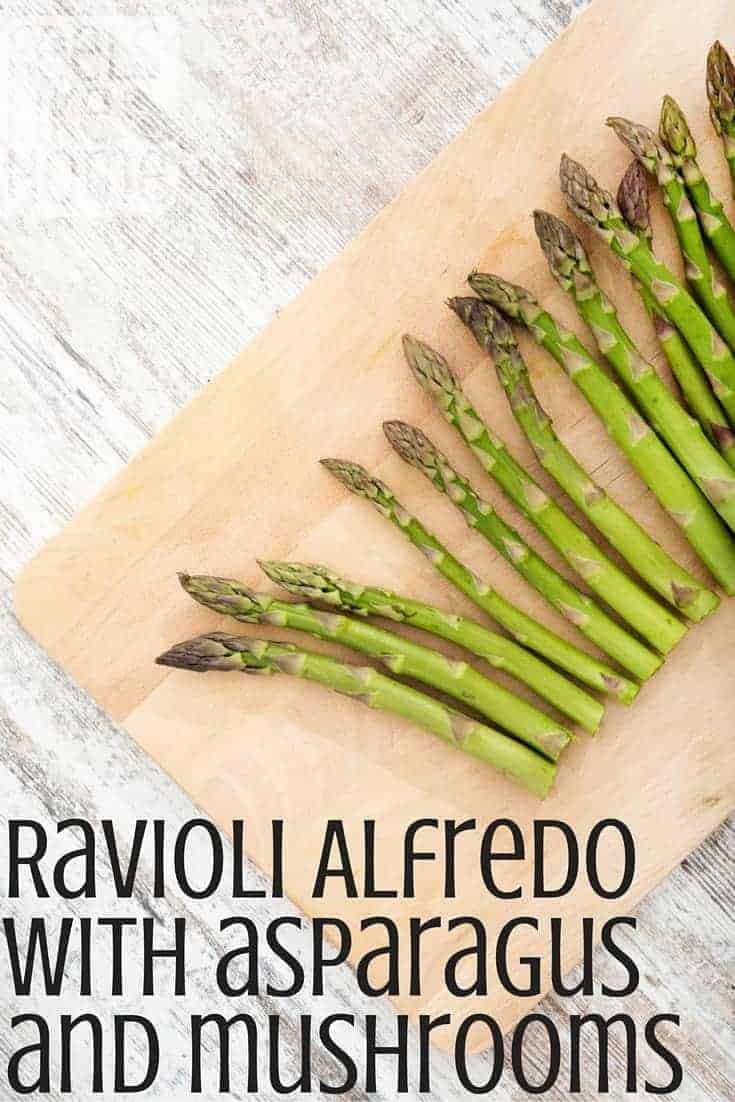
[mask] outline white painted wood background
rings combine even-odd
[[[3,277],[0,409],[0,632],[0,817],[35,817],[51,824],[67,816],[112,817],[123,831],[138,817],[165,816],[172,829],[196,813],[190,802],[44,655],[16,624],[11,607],[11,584],[21,565],[344,246],[394,194],[569,22],[583,4],[556,0],[425,0],[208,0],[109,0],[105,3],[22,0],[3,5],[0,50],[4,98],[0,263]],[[735,830],[724,825],[638,908],[639,933],[627,945],[642,964],[642,987],[619,1007],[614,1000],[547,1000],[543,1007],[563,1032],[568,1012],[625,1010],[642,1020],[657,1011],[683,1015],[675,1046],[686,1067],[681,1102],[729,1102],[735,1095],[733,872]],[[218,904],[190,906],[175,894],[165,904],[149,900],[145,885],[124,912],[134,916],[188,914],[201,964],[189,977],[189,998],[155,998],[145,1009],[161,1029],[164,1065],[152,1098],[186,1098],[184,1021],[189,1013],[234,1009],[211,995],[208,973],[220,947]],[[321,1001],[295,999],[278,1006],[287,1023],[300,1013],[379,1012],[384,1041],[393,1038],[391,1008],[362,998],[348,968],[341,968]],[[5,1062],[14,1040],[5,1024],[13,1012],[87,1009],[79,999],[64,997],[51,1007],[10,998],[6,956],[0,953],[0,1056]],[[435,1054],[432,1099],[464,1098],[446,1060]],[[110,884],[94,905],[72,905],[71,912],[91,915],[112,910]],[[614,1098],[623,1097],[622,1050],[613,1050]],[[288,904],[250,904],[247,912],[264,922]],[[664,1073],[657,1059],[643,1055],[639,1066],[655,1080]],[[531,1097],[509,1085],[494,1092],[500,1102]],[[106,1019],[126,1006],[102,997],[97,1008]],[[375,1098],[393,1098],[388,1063]],[[26,916],[30,905],[3,902],[3,913]],[[263,999],[256,1009],[264,1018],[275,1006]],[[546,1095],[551,1101],[568,1097],[563,1086]],[[58,905],[34,908],[59,918]]]

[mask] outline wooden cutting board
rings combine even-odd
[[[735,791],[732,660],[735,620],[733,601],[688,635],[631,710],[611,705],[597,740],[581,737],[565,757],[555,792],[543,807],[483,767],[408,726],[307,684],[216,675],[200,678],[154,666],[153,659],[167,645],[205,629],[229,626],[187,600],[176,583],[176,570],[232,574],[265,588],[255,556],[323,561],[356,580],[387,585],[455,610],[473,612],[368,505],[351,497],[316,463],[325,454],[358,460],[385,479],[467,562],[530,612],[562,633],[571,633],[422,479],[392,455],[379,429],[383,418],[399,417],[419,423],[494,502],[499,496],[414,383],[402,361],[399,336],[408,329],[447,354],[479,408],[537,474],[537,466],[513,422],[489,363],[442,300],[463,290],[466,272],[478,265],[530,286],[576,329],[574,310],[549,276],[535,241],[530,213],[538,205],[562,213],[556,169],[563,149],[582,161],[609,187],[615,186],[629,158],[602,121],[611,112],[655,125],[662,94],[676,93],[701,144],[701,160],[721,196],[730,195],[724,163],[707,119],[703,64],[710,41],[733,32],[727,0],[597,1],[496,104],[478,117],[259,338],[158,436],[23,572],[16,590],[18,616],[47,649],[225,830],[233,818],[247,818],[252,859],[268,870],[269,820],[286,820],[288,894],[309,913],[342,915],[354,926],[356,953],[370,944],[358,931],[360,918],[378,909],[405,926],[411,914],[478,914],[495,930],[515,913],[538,913],[541,932],[516,939],[517,953],[546,952],[548,915],[566,917],[565,964],[571,967],[579,954],[579,916],[626,912],[727,814]],[[325,819],[343,817],[357,856],[363,818],[378,820],[380,881],[391,887],[400,882],[400,844],[405,825],[415,818],[514,817],[526,831],[538,815],[570,821],[582,839],[601,816],[623,817],[638,843],[638,876],[625,902],[605,905],[583,884],[562,901],[530,901],[530,861],[521,873],[522,901],[498,904],[482,890],[473,844],[459,851],[460,897],[444,902],[436,867],[420,870],[415,901],[345,901],[336,890],[317,903],[308,898]],[[524,344],[540,396],[578,457],[683,563],[694,565],[688,547],[620,455],[574,388],[545,354]],[[412,1013],[490,1011],[508,1028],[530,1007],[493,987],[489,999],[454,1001],[445,992],[441,962],[460,939],[437,933],[421,998],[396,1000]],[[625,274],[600,243],[589,242],[602,279],[647,351],[655,352],[647,324]],[[660,209],[654,212],[660,251],[672,257],[671,234]],[[611,850],[604,859],[611,879],[618,859]],[[559,562],[534,534],[530,540]]]

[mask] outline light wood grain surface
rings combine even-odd
[[[377,15],[355,5],[334,9],[293,7],[187,10],[86,19],[12,12],[5,65],[25,78],[10,83],[3,266],[9,291],[5,313],[9,354],[3,397],[5,577],[10,580],[32,551],[283,304],[423,164],[556,32],[569,14],[561,5],[479,15],[465,6],[385,9]],[[121,822],[166,808],[172,823],[192,813],[185,800],[38,652],[6,613],[9,645],[3,648],[4,814],[114,814]],[[687,1099],[725,1099],[731,1092],[727,1034],[729,913],[727,847],[731,837],[724,828],[641,907],[636,948],[646,956],[644,985],[625,1006],[630,1013],[680,1009],[684,1018],[680,1051],[688,1065]],[[171,1050],[181,1043],[181,1005],[160,1001]],[[346,969],[329,994],[335,1001],[365,1007]],[[216,943],[216,915],[197,910],[204,952]],[[436,1097],[452,1097],[448,1070],[438,1063]],[[173,1065],[159,1093],[182,1088]],[[548,1005],[561,1022],[572,1006]]]

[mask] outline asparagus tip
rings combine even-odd
[[[655,174],[660,164],[671,166],[672,162],[669,151],[662,143],[653,130],[645,126],[620,117],[612,116],[606,120],[606,124],[612,128],[616,135],[631,151],[634,155],[640,159],[648,171]]]
[[[410,338],[407,342],[404,338],[404,352],[407,363],[418,382],[432,394],[438,391],[453,393],[459,389],[459,383],[444,357],[425,343],[414,338]]]
[[[481,325],[483,316],[486,311],[493,308],[488,304],[475,296],[456,296],[446,301],[453,311],[468,328],[477,336],[477,326]]]
[[[422,469],[426,468],[425,458],[439,454],[427,436],[418,428],[400,420],[392,420],[383,422],[382,427],[386,437],[393,448],[401,458],[413,465]]]
[[[168,667],[186,669],[196,672],[206,672],[210,670],[236,668],[242,664],[233,657],[232,653],[253,646],[254,641],[244,638],[235,637],[223,632],[210,632],[185,641],[175,645],[155,659],[156,664]]]
[[[677,164],[696,158],[697,152],[696,145],[683,112],[674,98],[667,93],[663,98],[659,122],[659,138],[677,160]]]
[[[708,52],[706,75],[707,94],[710,102],[710,115],[716,131],[721,135],[725,126],[730,128],[735,117],[735,67],[728,52],[720,41],[716,40]]]
[[[524,288],[510,282],[495,274],[473,271],[468,278],[468,282],[475,293],[485,302],[489,303],[508,317],[516,319],[522,316],[522,309],[524,304],[535,309],[538,305],[532,294]]]
[[[278,560],[262,560],[258,559],[257,562],[259,567],[271,581],[283,586],[287,581],[292,580],[295,575],[303,573],[307,571],[312,572],[318,572],[321,568],[314,566],[308,566],[301,564]]]
[[[637,159],[633,159],[624,174],[619,185],[617,195],[617,202],[623,216],[630,228],[650,236],[651,232],[649,200],[648,174],[643,166]]]
[[[352,462],[331,457],[321,458],[318,462],[326,469],[339,478],[349,469],[360,470],[365,471],[359,465]],[[366,470],[364,473],[367,474]]]
[[[540,245],[553,275],[565,288],[570,287],[574,271],[587,273],[591,271],[586,252],[579,238],[565,221],[548,212],[537,210],[534,213],[534,225]]]
[[[506,351],[517,347],[514,335],[504,314],[492,303],[486,300],[469,297],[458,301],[460,306],[457,312],[473,334],[478,344],[495,359],[501,349]]]
[[[335,458],[323,458],[318,461],[352,492],[364,497],[375,499],[379,497],[392,498],[392,494],[388,487],[380,481],[369,474],[367,470],[359,464]]]
[[[402,346],[404,353],[409,362],[411,357],[417,356],[422,346],[422,342],[408,333],[404,333],[402,337]]]
[[[581,164],[564,153],[561,158],[559,173],[561,190],[571,211],[585,223],[599,230],[610,216],[615,214],[614,203],[611,195],[599,186],[597,182]]]

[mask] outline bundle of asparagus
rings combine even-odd
[[[686,277],[694,295],[730,348],[735,348],[735,314],[729,301],[726,289],[718,280],[710,260],[697,216],[688,195],[683,177],[676,167],[669,151],[650,129],[625,119],[612,117],[607,122],[641,164],[658,182],[662,190],[664,202],[677,236],[684,263]]]
[[[658,375],[653,365],[644,359],[632,338],[621,323],[613,303],[600,289],[588,259],[578,240],[563,222],[549,215],[541,215],[536,220],[538,235],[552,273],[573,299],[581,318],[589,325],[599,349],[616,371],[653,427],[666,442],[731,530],[735,530],[735,472],[705,436],[699,424],[683,408]]]
[[[697,418],[705,434],[719,449],[730,464],[735,467],[735,433],[729,425],[724,410],[710,387],[706,377],[682,336],[669,322],[648,288],[635,279],[634,284],[653,323],[658,341],[674,376],[691,411]],[[648,190],[645,170],[640,161],[633,160],[620,182],[617,195],[617,202],[628,225],[652,241]]]
[[[213,632],[178,644],[157,658],[157,664],[198,672],[218,671],[269,674],[284,673],[316,682],[378,710],[390,712],[443,739],[453,747],[490,765],[541,798],[547,795],[552,785],[556,770],[554,763],[515,740],[492,728],[457,712],[429,696],[381,674],[371,667],[358,667],[291,645]]]
[[[623,623],[551,566],[454,466],[420,429],[395,419],[382,426],[394,450],[448,497],[474,529],[571,625],[624,669],[623,673],[541,624],[475,574],[397,500],[391,490],[357,463],[325,458],[321,463],[353,493],[367,500],[415,546],[446,581],[506,631],[504,636],[464,616],[389,590],[347,580],[325,566],[262,560],[263,572],[299,602],[260,593],[233,579],[182,573],[181,586],[200,605],[243,622],[292,629],[357,650],[388,669],[389,676],[370,666],[353,666],[293,645],[211,632],[177,645],[156,659],[160,664],[200,672],[212,670],[288,674],[315,681],[409,721],[498,770],[539,797],[547,795],[571,733],[560,721],[486,675],[500,669],[583,729],[595,734],[604,710],[589,688],[628,705],[688,630],[676,612],[695,625],[715,611],[720,597],[680,564],[595,480],[564,443],[540,402],[509,322],[520,323],[549,352],[590,403],[620,450],[728,596],[735,593],[735,312],[709,251],[735,284],[735,230],[700,168],[694,138],[679,104],[665,96],[656,133],[645,126],[614,116],[607,122],[636,156],[613,199],[578,162],[562,156],[560,184],[570,210],[600,235],[629,270],[692,417],[641,353],[598,283],[582,242],[562,220],[539,210],[534,216],[537,235],[553,275],[569,295],[623,385],[610,378],[583,343],[523,288],[498,276],[474,272],[468,280],[477,297],[453,297],[448,303],[490,357],[517,423],[544,471],[641,580],[630,578],[534,479],[479,415],[444,358],[419,340],[404,337],[404,353],[413,374],[509,501],[555,548],[583,582]],[[706,60],[710,114],[735,184],[735,66],[718,41]],[[657,179],[681,252],[688,290],[653,252],[647,174]],[[486,673],[375,623],[374,618],[407,625],[454,644],[486,664]],[[401,680],[406,676],[453,698],[483,718],[463,714]]]
[[[475,298],[451,299],[452,308],[467,324],[478,342],[491,356],[512,411],[543,467],[637,573],[657,592],[694,621],[701,620],[719,604],[716,595],[704,588],[692,575],[677,564],[641,527],[637,522],[598,485],[558,438],[551,420],[542,408],[534,392],[529,373],[509,325],[492,306]]]
[[[468,281],[477,294],[503,312],[505,316],[524,325],[538,344],[553,356],[601,419],[611,437],[670,516],[674,519],[701,559],[729,595],[735,594],[735,543],[712,507],[658,436],[643,419],[627,395],[603,370],[576,335],[566,329],[526,290],[495,275],[472,273]]]
[[[331,612],[323,612],[304,603],[294,604],[256,592],[234,579],[180,574],[180,582],[185,591],[197,601],[213,610],[245,622],[291,628],[324,640],[337,642],[376,659],[393,673],[420,681],[457,699],[487,719],[497,723],[553,760],[557,759],[570,740],[569,732],[525,701],[479,673],[465,662],[448,660],[445,656],[377,626]]]
[[[263,561],[259,564],[269,578],[297,597],[318,601],[359,616],[374,616],[413,626],[460,646],[484,660],[494,669],[500,669],[531,688],[541,697],[593,735],[598,730],[604,710],[600,702],[514,641],[496,633],[476,622],[454,613],[446,613],[433,606],[379,587],[369,587],[344,579],[323,565]]]
[[[685,630],[681,623],[620,570],[538,484],[514,457],[500,438],[488,428],[468,399],[444,358],[423,343],[404,337],[404,349],[409,365],[418,381],[435,400],[444,416],[470,447],[484,468],[521,512],[550,542],[591,589],[658,650],[665,655],[680,640]],[[640,678],[650,676],[659,666],[638,648],[618,640],[605,613],[588,602],[583,605],[573,600],[572,607],[580,611],[582,619],[578,624],[585,632],[592,624],[601,625],[596,642]],[[442,456],[440,466],[449,466]],[[518,561],[526,562],[525,551]],[[429,461],[432,472],[436,465]]]
[[[613,252],[650,292],[670,322],[683,334],[706,373],[729,418],[735,417],[735,356],[721,335],[674,274],[654,253],[644,235],[633,230],[627,225],[612,195],[600,187],[591,175],[578,163],[564,154],[560,164],[560,178],[562,190],[570,210],[591,227],[608,243]]]
[[[326,458],[322,463],[352,492],[368,501],[385,517],[392,522],[446,579],[492,618],[508,630],[520,643],[542,655],[590,687],[614,696],[623,703],[630,704],[638,693],[638,685],[553,633],[509,603],[461,562],[400,503],[388,487],[357,464]],[[560,609],[572,623],[577,618],[568,610]],[[547,600],[551,600],[551,590],[541,592]]]

